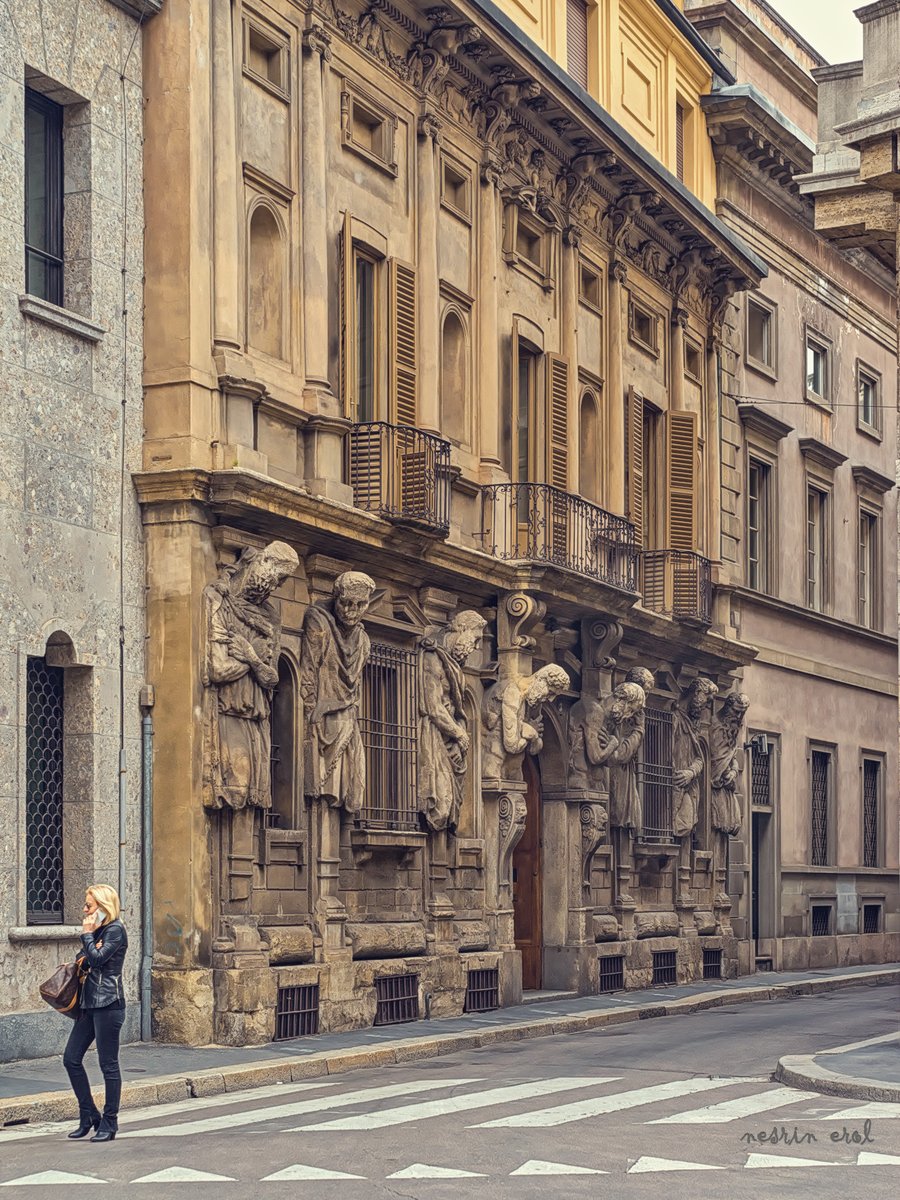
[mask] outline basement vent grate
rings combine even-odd
[[[721,949],[705,949],[703,951],[703,980],[722,979]]]
[[[376,977],[374,983],[376,994],[376,1013],[374,1022],[375,1026],[388,1025],[419,1020],[419,974],[403,974],[390,976]]]
[[[319,1027],[319,983],[315,984],[279,987],[277,995],[275,1040],[279,1041],[317,1034]]]
[[[599,992],[609,992],[624,989],[624,955],[607,955],[599,957]]]
[[[653,971],[652,982],[653,986],[674,984],[677,982],[676,951],[658,951],[653,953]]]
[[[468,970],[467,979],[467,988],[464,1012],[484,1012],[499,1009],[499,968],[485,968]]]

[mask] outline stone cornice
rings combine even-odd
[[[815,145],[795,126],[784,118],[753,85],[743,84],[701,98],[715,150],[727,144],[782,187],[796,193],[798,189],[793,176],[812,171]]]
[[[800,451],[804,458],[828,470],[834,471],[847,460],[847,456],[818,439],[810,437],[799,438],[799,445]]]
[[[113,5],[139,20],[144,21],[156,15],[161,12],[164,0],[109,0]]]
[[[765,437],[771,441],[778,442],[792,432],[794,427],[786,423],[756,404],[738,402],[737,409],[739,417],[745,427]]]
[[[851,469],[853,477],[858,487],[867,488],[876,493],[884,494],[896,486],[895,480],[867,466],[861,465],[854,465]]]

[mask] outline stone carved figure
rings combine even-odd
[[[624,740],[632,733],[632,727],[639,713],[642,721],[644,702],[644,691],[635,684],[620,684],[610,695],[602,699],[591,697],[581,699],[573,708],[570,715],[570,743],[569,784],[573,787],[605,791],[611,784],[613,765],[624,761],[635,753],[639,742],[624,744]],[[609,775],[603,768],[608,765]]]
[[[271,741],[271,698],[278,681],[278,661],[280,649],[280,616],[269,597],[298,566],[298,556],[288,544],[276,541],[261,549],[245,548],[236,564],[223,568],[216,582],[205,588],[206,654],[203,675],[206,699],[204,774],[204,806],[213,809],[272,808],[270,773]]]
[[[638,784],[637,754],[644,737],[646,695],[644,689],[636,682],[623,682],[604,703],[604,719],[616,742],[616,749],[611,758],[609,770],[610,818],[613,827],[629,829],[636,837],[643,831],[642,802]]]
[[[488,690],[484,699],[484,728],[482,774],[484,778],[522,780],[522,760],[525,752],[537,755],[543,747],[540,705],[553,699],[570,686],[569,675],[557,664],[548,664],[530,676],[501,679]]]
[[[701,676],[694,679],[684,694],[682,703],[676,706],[673,715],[673,775],[674,809],[673,831],[676,837],[685,837],[691,834],[697,824],[699,812],[700,784],[704,763],[701,739],[701,727],[705,713],[719,689],[710,679]]]
[[[349,814],[357,813],[362,806],[366,787],[365,754],[359,727],[362,675],[370,653],[370,641],[361,621],[376,595],[374,581],[363,572],[347,571],[336,578],[330,603],[310,605],[304,619],[300,675],[300,685],[305,717],[306,796],[323,799],[332,807],[343,807]]]
[[[466,610],[455,615],[441,635],[420,640],[420,701],[418,759],[418,801],[420,811],[430,829],[454,831],[458,821],[469,758],[470,741],[464,707],[464,684],[463,667],[466,661],[480,646],[486,622],[476,611]]]
[[[712,799],[711,804],[711,816],[713,828],[724,834],[733,835],[739,832],[742,820],[741,797],[738,791],[739,776],[742,768],[742,757],[739,747],[741,731],[749,704],[749,697],[743,693],[732,693],[725,698],[722,708],[712,723],[710,733],[710,756]]]

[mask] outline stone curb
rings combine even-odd
[[[729,1004],[811,995],[863,984],[871,986],[900,982],[900,969],[893,968],[805,981],[709,992],[668,1002],[636,1005],[593,1013],[582,1013],[523,1021],[472,1032],[457,1032],[384,1043],[376,1047],[321,1051],[300,1059],[293,1057],[262,1063],[247,1063],[198,1071],[187,1074],[162,1075],[140,1083],[127,1084],[123,1090],[122,1109],[132,1109],[332,1075],[394,1063],[410,1062],[502,1043],[591,1030],[645,1019],[692,1013]],[[0,1127],[74,1119],[78,1113],[76,1101],[69,1091],[59,1090],[0,1101]],[[871,1086],[886,1094],[870,1094],[873,1099],[900,1099],[900,1091],[872,1081]],[[780,1061],[779,1071],[784,1063],[807,1062],[807,1055]],[[811,1086],[806,1075],[797,1077],[797,1087]],[[818,1068],[819,1072],[839,1082],[843,1078]],[[784,1082],[793,1083],[786,1075],[778,1075]],[[841,1095],[855,1095],[854,1091],[833,1093]]]
[[[814,1055],[794,1055],[781,1057],[773,1074],[774,1078],[791,1086],[813,1090],[825,1094],[868,1101],[900,1103],[900,1084],[890,1083],[880,1080],[842,1074],[828,1069],[815,1060],[827,1054],[836,1054],[857,1046],[839,1047]],[[872,1039],[866,1045],[882,1042],[896,1042],[898,1035]]]

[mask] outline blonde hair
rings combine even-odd
[[[88,887],[86,891],[108,915],[102,924],[106,924],[119,918],[121,911],[121,904],[119,896],[115,889],[108,885],[96,884]]]

